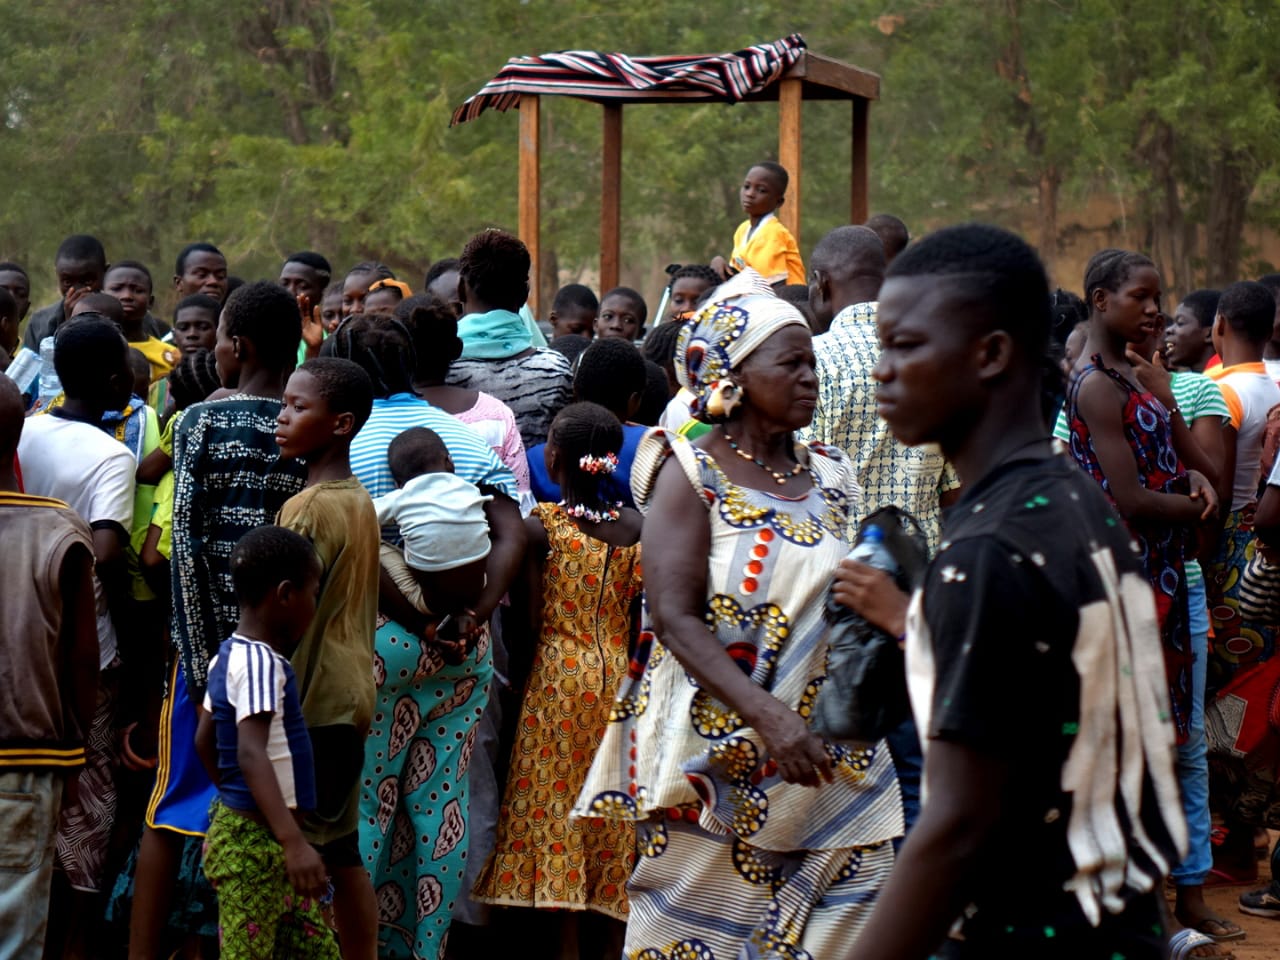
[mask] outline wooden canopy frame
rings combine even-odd
[[[862,223],[868,218],[868,143],[870,102],[879,98],[880,77],[875,73],[805,50],[798,59],[778,80],[744,99],[752,102],[775,101],[779,103],[778,161],[790,172],[788,199],[779,212],[779,220],[798,238],[800,233],[803,176],[802,155],[802,103],[807,100],[846,100],[852,102],[852,141],[850,223]],[[519,235],[528,248],[532,263],[530,307],[540,318],[540,208],[541,98],[537,95],[522,95],[519,101]],[[600,281],[602,291],[618,286],[620,269],[623,102],[584,96],[603,107],[603,151],[600,232]],[[707,102],[715,97],[655,96],[626,99],[626,104]]]

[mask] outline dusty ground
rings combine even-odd
[[[1206,889],[1205,893],[1207,902],[1222,915],[1235,921],[1247,932],[1246,939],[1225,944],[1232,950],[1237,960],[1280,960],[1280,920],[1272,920],[1244,914],[1239,911],[1236,902],[1239,894],[1265,884],[1270,875],[1266,861],[1259,862],[1259,880],[1257,884],[1237,887],[1218,887]]]

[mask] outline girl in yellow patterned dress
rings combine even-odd
[[[486,903],[575,913],[541,914],[546,921],[531,928],[527,944],[532,956],[540,950],[558,950],[563,924],[577,922],[580,957],[619,957],[628,906],[625,888],[634,860],[634,827],[629,823],[596,818],[571,820],[570,814],[601,740],[618,687],[626,673],[641,591],[640,545],[641,517],[636,511],[602,501],[599,482],[615,468],[623,434],[618,419],[598,404],[578,403],[566,407],[553,423],[546,447],[547,467],[566,497],[558,504],[540,503],[529,520],[528,582],[533,636],[538,638],[526,687],[498,823],[495,849],[477,881],[473,896]],[[604,915],[587,921],[584,910]]]

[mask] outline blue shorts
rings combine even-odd
[[[210,806],[217,793],[197,754],[195,740],[198,717],[197,705],[190,700],[181,666],[175,663],[168,693],[164,701],[160,720],[159,759],[155,785],[146,812],[146,825],[154,829],[167,829],[184,835],[204,836],[208,831]]]

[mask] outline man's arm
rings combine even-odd
[[[869,944],[877,960],[924,960],[936,950],[969,900],[965,887],[1001,816],[1004,790],[1009,773],[1007,762],[961,743],[935,740],[930,743],[924,772],[930,795],[919,820],[902,847],[893,870],[856,947],[844,955],[850,960],[867,956]]]
[[[495,495],[484,507],[489,524],[491,551],[486,563],[486,585],[477,605],[476,618],[479,623],[486,623],[520,571],[527,541],[527,532],[515,501],[492,490],[485,490]]]
[[[82,739],[86,739],[96,707],[99,676],[99,644],[93,583],[94,559],[85,548],[74,546],[65,554],[60,573],[60,594],[62,601],[61,645],[64,655],[62,667],[62,689],[67,693],[66,712]]]

